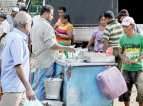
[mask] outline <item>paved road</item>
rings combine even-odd
[[[137,102],[136,101],[136,97],[137,93],[136,88],[134,85],[133,88],[131,98],[130,106],[139,106]],[[124,103],[123,102],[119,102],[118,99],[118,98],[114,100],[114,105],[112,106],[124,106]]]

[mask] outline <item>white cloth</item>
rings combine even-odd
[[[7,15],[7,20],[10,25],[10,31],[12,31],[14,27],[13,26],[13,19],[11,14],[9,15]]]
[[[4,33],[6,33],[6,35],[10,32],[10,24],[6,21],[8,20],[3,20],[5,21],[1,22],[0,29],[0,36]],[[0,42],[0,54],[1,54],[5,40],[6,36],[4,37],[2,38]]]
[[[10,31],[10,26],[7,20],[3,20],[5,21],[1,22],[0,27],[0,36],[4,33],[9,33]]]

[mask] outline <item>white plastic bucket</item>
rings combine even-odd
[[[60,93],[61,85],[63,80],[59,78],[52,78],[54,79],[50,78],[45,78],[44,80],[44,84],[46,92],[46,98],[49,99],[60,99]]]

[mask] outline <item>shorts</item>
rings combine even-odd
[[[119,101],[121,102],[126,101],[130,101],[131,92],[132,90],[133,84],[135,84],[137,91],[136,103],[137,102],[143,102],[143,71],[140,71],[142,70],[132,72],[132,71],[123,70],[122,74],[126,82],[128,89],[128,91],[119,97]]]

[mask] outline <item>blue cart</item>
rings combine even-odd
[[[64,106],[113,106],[113,100],[109,100],[103,95],[98,86],[96,81],[96,77],[100,72],[104,71],[107,67],[105,67],[109,65],[109,63],[68,63],[63,60],[64,61],[60,60],[56,61],[56,75],[60,73],[61,72],[63,72],[64,76],[63,85],[61,89],[63,91],[62,96],[62,101],[64,102]],[[116,66],[116,63],[110,63],[110,65]]]

